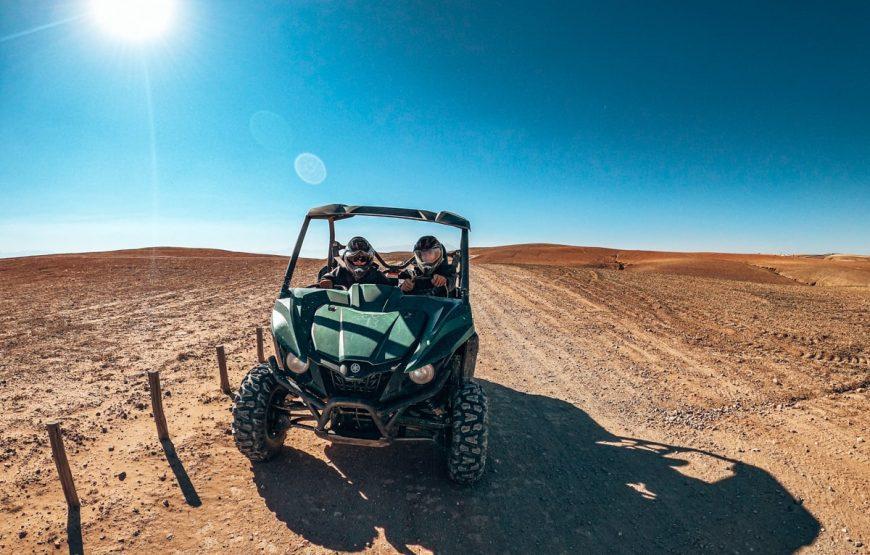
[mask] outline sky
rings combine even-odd
[[[177,1],[163,33],[134,41],[99,20],[91,1],[3,0],[0,13],[0,256],[103,250],[159,245],[212,247],[255,252],[287,252],[309,207],[333,203],[380,205],[454,211],[471,220],[473,246],[538,242],[661,250],[789,253],[870,252],[870,3],[861,2],[483,2]],[[356,219],[338,223],[339,239],[363,232],[383,251],[409,243],[422,233],[452,231]]]

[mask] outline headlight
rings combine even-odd
[[[434,366],[432,364],[428,364],[409,372],[409,377],[413,382],[421,385],[430,382],[434,378],[435,372]]]
[[[292,353],[287,353],[285,360],[285,365],[288,369],[297,374],[301,374],[305,373],[308,369],[311,361],[306,361],[304,362]]]

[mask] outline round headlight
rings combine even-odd
[[[297,357],[292,353],[288,353],[285,358],[286,368],[297,374],[301,374],[305,373],[309,369],[310,361],[303,361]]]
[[[431,363],[411,371],[408,375],[413,382],[421,385],[430,382],[434,378],[435,372],[434,366]]]

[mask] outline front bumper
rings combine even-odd
[[[290,419],[290,426],[312,430],[318,436],[334,442],[376,447],[386,446],[397,441],[431,441],[435,437],[402,437],[398,435],[398,423],[403,413],[410,407],[433,397],[441,392],[451,373],[447,368],[441,368],[434,380],[429,386],[405,397],[385,402],[369,401],[351,397],[335,396],[323,400],[305,390],[280,371],[275,372],[276,379],[290,391],[298,396],[304,406],[311,414],[314,426],[306,424],[300,419]],[[377,438],[358,437],[342,434],[331,426],[333,414],[341,410],[364,411],[369,415],[379,435]]]

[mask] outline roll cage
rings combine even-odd
[[[460,249],[449,254],[456,265],[458,254],[460,282],[458,292],[461,299],[467,303],[469,299],[469,268],[468,235],[470,224],[468,220],[456,214],[444,211],[438,212],[423,210],[370,206],[352,206],[340,204],[332,204],[310,209],[306,215],[285,273],[279,297],[283,297],[289,294],[290,284],[310,222],[312,219],[327,220],[329,228],[329,245],[327,257],[327,267],[331,270],[335,265],[340,249],[345,247],[335,240],[335,221],[359,216],[382,217],[415,220],[436,223],[461,229]],[[390,272],[396,272],[406,267],[413,261],[413,256],[397,265],[389,264],[376,252],[375,254],[380,263]]]

